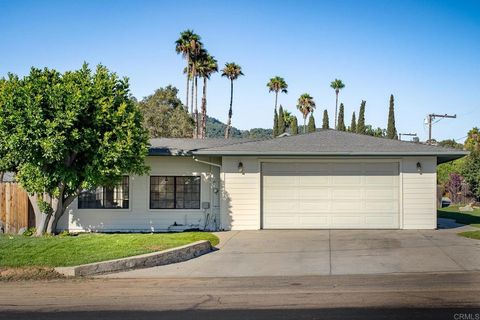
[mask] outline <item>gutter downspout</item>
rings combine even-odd
[[[206,161],[201,160],[197,158],[194,156],[193,155],[193,160],[197,162],[203,163],[208,165],[213,166],[220,168],[222,168],[222,165],[221,165],[214,163]]]
[[[221,171],[222,165],[217,164],[212,162],[204,161],[199,159],[194,156],[192,156],[193,160],[197,162],[220,168],[219,169],[219,173],[221,174]],[[214,194],[214,188],[213,184],[211,184],[211,188],[210,207],[210,211],[211,215],[213,211],[214,198],[213,200]],[[220,226],[221,212],[219,212],[219,217],[218,226],[216,226],[214,227],[218,230]],[[212,174],[213,177],[213,175],[212,170],[210,174]],[[217,187],[220,188],[220,185]],[[217,225],[217,223],[214,224]]]

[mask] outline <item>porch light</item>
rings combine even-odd
[[[244,172],[244,167],[242,162],[239,162],[238,165],[238,172],[243,174]]]
[[[420,162],[417,162],[416,167],[418,172],[421,173],[422,173],[422,166]]]

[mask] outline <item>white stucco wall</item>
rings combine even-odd
[[[130,199],[129,209],[78,209],[77,200],[74,201],[60,220],[58,229],[71,231],[166,231],[174,223],[185,225],[185,228],[204,228],[206,214],[212,214],[217,216],[210,220],[213,223],[214,220],[218,223],[219,219],[219,193],[217,195],[213,192],[212,183],[219,185],[218,168],[194,161],[191,157],[147,157],[147,164],[151,169],[150,175],[145,176],[130,176],[129,199]],[[177,210],[149,209],[149,190],[150,175],[201,176],[201,202],[210,202],[210,210],[203,210],[203,209],[176,209]],[[215,162],[215,159],[203,158],[203,160]]]

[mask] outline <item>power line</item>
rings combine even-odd
[[[432,125],[439,122],[441,120],[445,118],[455,118],[457,117],[455,113],[455,115],[450,115],[446,114],[442,115],[438,114],[429,114],[427,117],[427,122],[429,129],[429,136],[428,143],[431,143],[432,137]],[[432,123],[433,120],[437,118],[440,118],[437,121]]]

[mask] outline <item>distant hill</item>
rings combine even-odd
[[[234,127],[231,128],[232,138],[268,138],[272,137],[272,129],[255,128],[248,130],[240,130]],[[224,136],[226,126],[227,125],[217,119],[211,117],[207,117],[207,121],[206,125],[207,129],[207,138],[223,138]]]

